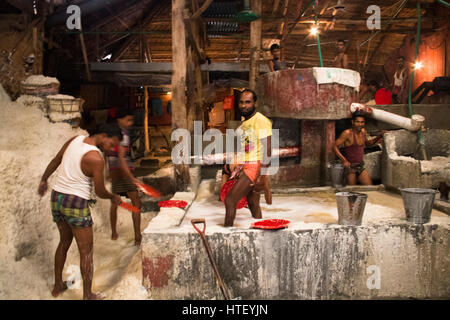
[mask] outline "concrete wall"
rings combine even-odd
[[[324,229],[306,230],[295,230],[287,229],[276,231],[247,230],[207,234],[220,274],[232,297],[241,297],[245,299],[350,299],[395,298],[450,298],[450,260],[448,254],[450,247],[450,232],[448,224],[436,225],[430,224],[414,226],[402,223],[355,227],[338,225]],[[164,233],[154,232],[144,234],[142,253],[144,286],[150,291],[152,299],[223,299],[199,235],[195,232],[181,233],[174,230],[164,230]],[[379,272],[380,286],[373,282],[376,276],[368,266],[375,266]],[[368,289],[367,282],[375,286]]]
[[[382,156],[382,182],[386,187],[395,188],[410,188],[414,187],[427,188],[436,188],[440,181],[444,181],[450,186],[450,158],[444,159],[450,155],[450,130],[429,130],[423,134],[425,147],[429,160],[433,157],[439,156],[440,159],[429,161],[422,161],[416,160],[418,156],[418,141],[417,134],[403,130],[389,132],[385,135],[384,140]]]
[[[333,119],[339,119],[350,117],[349,107],[351,103],[356,101],[356,91],[351,87],[340,84],[322,84],[318,85],[314,76],[312,67],[303,69],[294,69],[282,70],[275,72],[271,72],[261,75],[258,80],[259,104],[263,114],[267,116],[287,118],[316,120]]]

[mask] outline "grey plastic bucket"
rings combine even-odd
[[[339,188],[343,187],[344,172],[344,168],[342,164],[340,163],[334,163],[333,165],[332,163],[330,168],[331,174],[331,182],[333,187],[335,188]]]
[[[358,226],[362,224],[361,223],[367,199],[367,195],[362,193],[350,192],[339,192],[335,194],[336,198],[338,214],[338,223],[342,225],[354,225]]]
[[[403,188],[405,189],[400,189],[402,197],[405,210],[406,216],[407,221],[416,224],[422,224],[426,223],[430,221],[431,212],[433,207],[435,196],[439,191],[431,189],[413,188]]]

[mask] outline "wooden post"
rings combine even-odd
[[[92,79],[91,78],[91,74],[90,72],[88,58],[85,43],[82,29],[81,20],[80,22],[80,31],[79,35],[81,46],[83,57],[84,62],[87,76],[89,83]]]
[[[144,106],[145,110],[144,121],[144,125],[145,145],[145,155],[147,155],[150,153],[149,140],[148,121],[148,87],[146,86],[144,86]]]
[[[96,33],[96,38],[95,55],[95,60],[98,61],[100,60],[99,45],[100,40],[99,39],[99,33]]]
[[[255,90],[256,88],[256,82],[258,77],[259,71],[259,63],[261,47],[261,37],[262,19],[260,18],[250,23],[250,66],[249,83],[250,89]],[[252,11],[261,16],[262,10],[262,0],[253,0]]]
[[[186,81],[186,43],[185,24],[183,15],[183,11],[185,8],[185,0],[172,0],[172,63],[173,67],[172,80],[172,130],[181,129],[187,129],[187,117],[185,97]],[[175,178],[177,191],[186,191],[190,181],[188,164],[175,164]],[[175,142],[176,143],[180,143],[181,139]]]
[[[38,31],[37,27],[33,27],[32,31],[33,45],[33,50],[35,57],[36,60],[39,60],[39,55],[37,41],[38,41],[37,36],[38,38]],[[33,67],[33,72],[34,74],[38,74],[39,73],[38,68],[38,63],[35,63]]]

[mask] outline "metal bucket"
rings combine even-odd
[[[361,225],[361,223],[367,199],[367,195],[362,193],[350,192],[339,192],[335,194],[336,198],[338,214],[338,223],[342,225],[353,225],[357,226]]]
[[[416,224],[421,224],[428,223],[430,220],[431,212],[433,207],[435,196],[439,191],[431,189],[413,188],[403,188],[405,189],[400,189],[404,205],[406,216],[407,221]]]
[[[331,182],[333,187],[336,188],[342,188],[343,186],[344,172],[344,168],[342,164],[340,163],[333,163],[335,164],[331,164],[330,168],[331,174]]]

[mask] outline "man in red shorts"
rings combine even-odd
[[[267,176],[261,173],[262,167],[270,167],[270,162],[264,157],[270,158],[271,154],[271,146],[272,124],[268,118],[256,111],[256,103],[257,97],[254,91],[246,89],[242,91],[239,102],[239,108],[244,119],[240,127],[242,133],[240,136],[240,151],[237,158],[238,163],[235,169],[237,172],[233,175],[237,180],[235,184],[228,194],[225,200],[226,213],[224,225],[226,227],[233,226],[238,201],[244,197],[247,197],[247,203],[253,217],[257,219],[262,218],[260,206],[260,194],[264,187],[268,185]]]

